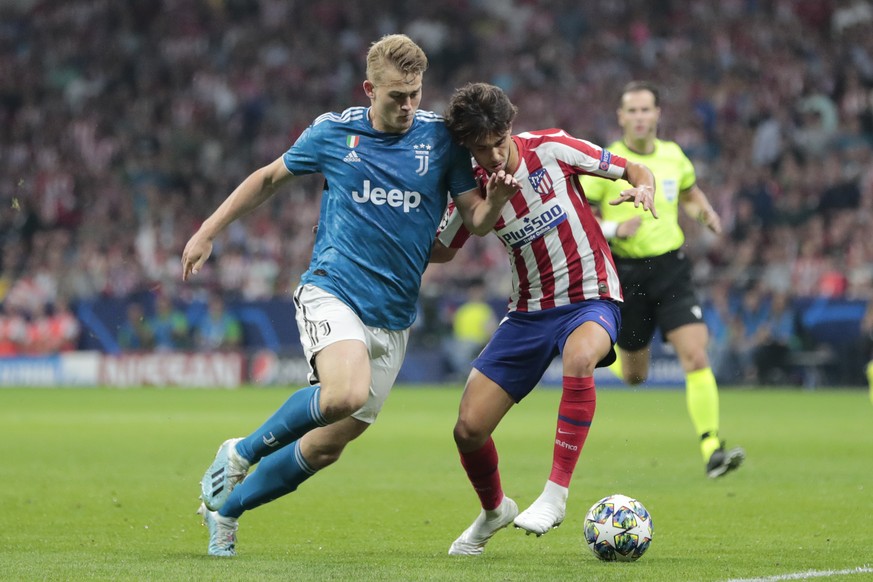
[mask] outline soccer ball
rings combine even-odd
[[[604,561],[636,561],[647,551],[653,536],[653,526],[651,516],[644,506],[637,500],[621,494],[613,494],[600,500],[591,507],[584,520],[584,535],[588,546],[597,558]]]

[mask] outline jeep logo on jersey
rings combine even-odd
[[[391,207],[398,208],[403,207],[403,212],[407,213],[419,206],[421,202],[421,194],[416,191],[402,191],[397,189],[386,190],[380,187],[371,188],[370,180],[364,180],[363,194],[355,190],[351,192],[354,202],[363,203],[369,202],[377,206],[385,204]]]
[[[544,168],[540,168],[529,175],[529,180],[533,189],[541,196],[547,196],[552,190],[552,181],[546,170]]]
[[[430,144],[417,144],[413,146],[415,154],[415,156],[419,163],[418,167],[416,170],[416,174],[423,176],[428,172],[429,164],[429,154],[432,146]]]

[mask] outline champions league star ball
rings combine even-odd
[[[584,532],[586,543],[597,558],[604,561],[636,561],[647,551],[653,536],[653,528],[651,516],[643,505],[637,500],[621,494],[614,494],[600,500],[591,507],[584,520]]]

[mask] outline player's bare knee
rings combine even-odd
[[[579,352],[572,354],[564,354],[563,358],[564,374],[576,377],[587,377],[593,375],[598,359],[588,352]]]
[[[624,379],[627,384],[634,386],[644,383],[647,379],[647,374],[639,373],[635,373],[626,373]]]
[[[684,369],[688,373],[704,369],[710,366],[707,354],[704,350],[695,350],[685,354],[680,358]]]
[[[345,447],[345,443],[334,445],[322,445],[314,448],[307,456],[307,463],[315,469],[320,470],[336,462],[340,457]]]
[[[461,450],[466,451],[474,450],[482,446],[488,438],[489,435],[487,431],[473,423],[467,422],[464,418],[459,418],[454,428],[453,434],[456,444]]]
[[[334,395],[328,399],[322,398],[321,402],[322,414],[330,423],[348,417],[362,407],[367,401],[368,393],[360,394],[353,392],[347,392],[341,395]]]

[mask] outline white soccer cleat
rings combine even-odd
[[[472,525],[463,532],[452,544],[448,552],[449,555],[479,555],[483,553],[486,544],[496,532],[508,526],[518,514],[517,504],[505,495],[499,506],[493,510],[482,510]]]
[[[236,533],[238,526],[238,519],[220,516],[217,512],[210,511],[204,504],[201,504],[197,512],[203,519],[203,525],[207,526],[210,536],[208,548],[208,554],[212,556],[227,557],[232,557],[236,555],[235,547],[236,539]]]
[[[559,526],[565,518],[568,489],[548,480],[544,491],[530,507],[518,515],[514,520],[515,527],[525,530],[527,534],[534,534],[538,537]]]
[[[219,447],[215,459],[206,471],[201,481],[201,499],[209,510],[216,511],[223,506],[234,487],[244,479],[251,464],[236,452],[236,445],[242,438],[228,439]]]

